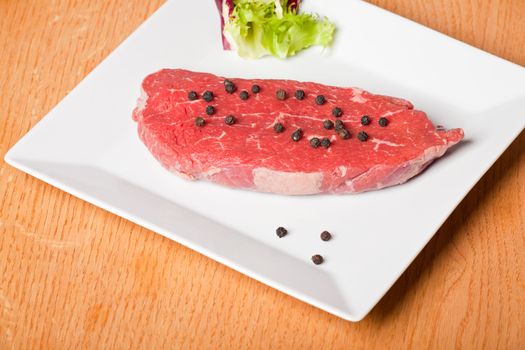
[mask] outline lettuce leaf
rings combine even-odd
[[[299,1],[277,0],[233,0],[233,9],[227,18],[223,33],[227,40],[242,58],[258,58],[270,54],[279,58],[284,58],[295,55],[296,53],[313,45],[319,45],[326,47],[332,43],[335,30],[335,26],[326,18],[321,18],[316,15],[297,13]]]

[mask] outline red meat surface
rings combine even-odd
[[[241,79],[227,78],[237,86],[233,95],[225,92],[224,77],[178,69],[164,69],[145,77],[142,86],[143,93],[133,114],[133,118],[138,124],[138,134],[151,153],[167,170],[191,180],[207,180],[230,187],[291,195],[325,193],[352,193],[373,190],[403,183],[420,172],[435,159],[443,155],[447,149],[463,139],[463,131],[459,129],[446,130],[433,125],[424,112],[415,110],[410,102],[402,99],[372,94],[361,89],[329,86],[316,83],[285,80]],[[325,130],[322,122],[326,120],[342,120],[351,137],[343,140],[334,130]],[[330,148],[313,148],[308,141],[314,137],[331,139]],[[297,143],[292,140],[291,135],[298,128],[302,128],[303,136]],[[214,99],[207,103],[201,96],[205,90],[213,91]],[[288,97],[284,100],[276,99],[277,89],[285,89]],[[304,100],[295,99],[294,94],[299,88],[307,93]],[[224,120],[227,115],[234,115],[238,122],[227,126]],[[356,135],[363,130],[369,135],[368,141],[360,141]],[[192,102],[188,98],[188,91],[196,91],[200,97]],[[315,104],[315,97],[322,94],[327,101],[322,105]],[[199,128],[195,123],[195,117],[203,117],[207,123]],[[342,115],[338,118],[332,116],[333,107],[341,107]],[[276,133],[273,126],[281,122],[286,129],[281,133]],[[368,125],[361,125],[361,118],[367,114],[372,122]],[[249,94],[248,100],[240,100],[239,93],[245,89]],[[205,112],[208,105],[215,106],[215,113],[209,116]],[[251,92],[252,84],[258,84],[261,89],[257,95]],[[387,118],[388,124],[385,128],[378,123],[380,117]]]

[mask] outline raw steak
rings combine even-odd
[[[225,91],[225,79],[211,74],[177,69],[164,69],[146,77],[142,85],[143,93],[133,114],[133,119],[138,122],[138,134],[153,155],[166,169],[187,179],[201,179],[236,188],[292,195],[324,193],[352,193],[373,190],[403,183],[420,172],[435,159],[443,155],[447,149],[464,138],[462,129],[447,130],[433,125],[424,112],[415,110],[410,102],[402,99],[372,94],[357,88],[332,87],[315,83],[286,80],[231,79],[237,90],[231,94]],[[350,135],[349,139],[342,139],[334,129],[328,130],[323,127],[324,120],[342,120]],[[309,141],[312,137],[327,138],[332,142],[329,147],[312,147]],[[293,141],[291,135],[299,127],[304,133],[298,142]],[[205,90],[213,91],[214,99],[208,103],[202,98]],[[286,90],[286,100],[277,100],[276,91],[280,89]],[[227,115],[234,115],[237,122],[231,126],[224,123]],[[304,90],[305,98],[299,101],[293,94],[299,89]],[[339,118],[331,115],[334,107],[341,108],[342,114]],[[205,119],[205,126],[197,126],[194,119],[199,116]],[[281,123],[285,129],[281,134],[274,130],[275,123]],[[197,91],[198,100],[188,99],[188,91]],[[362,142],[357,135],[364,130],[370,137]],[[326,102],[320,105],[315,102],[317,95],[324,95]],[[361,118],[365,115],[370,116],[370,125],[362,125]],[[216,107],[213,115],[205,114],[208,105]],[[249,91],[248,99],[242,100],[239,93],[244,90]],[[252,84],[260,85],[260,92],[256,94],[251,91]],[[387,118],[388,126],[379,125],[379,118]]]

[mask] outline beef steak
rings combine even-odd
[[[139,136],[156,159],[168,170],[188,179],[201,179],[236,188],[292,195],[323,193],[352,193],[378,189],[403,183],[420,172],[435,159],[443,155],[447,149],[463,139],[463,131],[459,129],[446,130],[433,125],[424,112],[415,110],[410,102],[402,99],[372,94],[357,88],[334,87],[310,82],[301,82],[289,80],[231,79],[236,89],[232,94],[226,91],[224,78],[210,74],[178,69],[164,69],[145,77],[142,86],[143,93],[132,116],[138,124]],[[348,133],[335,131],[326,120],[341,120]],[[302,137],[297,141],[292,140],[292,134],[300,127]],[[213,99],[208,102],[202,96],[206,90],[213,92]],[[303,90],[305,94],[303,100],[295,97],[296,90]],[[281,133],[276,132],[274,126],[279,122],[285,127]],[[195,117],[202,117],[205,121],[204,125],[196,126]],[[190,91],[197,91],[198,98],[193,100],[187,96]],[[259,85],[260,91],[254,94],[251,89],[253,84]],[[340,107],[341,115],[337,118],[338,111],[332,112],[335,107]],[[235,123],[230,117],[227,124],[224,119],[230,115],[234,116]],[[276,96],[278,89],[286,92],[284,100],[282,92]],[[321,142],[309,141],[316,136]]]

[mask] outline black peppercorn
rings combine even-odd
[[[197,99],[198,98],[198,94],[194,91],[190,91],[189,93],[188,91],[188,99],[192,101]]]
[[[294,142],[298,142],[302,137],[302,130],[303,129],[299,128],[292,133],[291,137]]]
[[[338,107],[336,107],[332,109],[332,115],[335,117],[340,117],[342,114],[342,109]]]
[[[323,105],[326,101],[325,97],[322,95],[318,95],[315,99],[315,103],[318,105]]]
[[[324,241],[329,241],[332,237],[331,233],[327,231],[323,231],[320,236],[320,238]]]
[[[369,116],[365,115],[361,117],[361,124],[364,125],[369,125],[371,121]]]
[[[280,89],[276,91],[276,96],[278,100],[285,100],[287,97],[286,91],[282,89]]]
[[[305,97],[305,92],[302,90],[296,90],[295,93],[295,98],[298,100],[303,100]]]
[[[334,123],[330,120],[325,120],[323,123],[323,127],[328,130],[333,129],[334,125]]]
[[[260,92],[260,86],[256,84],[252,85],[251,89],[252,93],[256,94]]]
[[[388,119],[383,117],[379,118],[378,122],[381,127],[386,127],[388,124]]]
[[[338,135],[343,139],[348,139],[350,138],[350,134],[348,130],[344,129],[342,129],[338,131]]]
[[[207,102],[208,102],[212,101],[214,97],[213,92],[207,90],[203,93],[202,98]]]
[[[279,123],[276,123],[273,127],[274,131],[277,133],[282,133],[284,130],[285,129],[283,124]]]
[[[197,117],[196,119],[195,117],[195,125],[199,127],[203,127],[206,123],[205,119],[201,117]]]
[[[369,136],[366,132],[362,131],[360,131],[357,136],[358,139],[363,142],[368,140]]]
[[[279,227],[276,229],[276,233],[279,238],[281,238],[287,235],[288,231],[283,227]]]
[[[232,83],[230,82],[225,84],[225,89],[227,93],[231,94],[235,92],[236,90],[236,86]]]
[[[317,265],[322,264],[324,262],[324,258],[321,255],[317,254],[311,257],[313,263]]]
[[[210,105],[206,107],[206,114],[209,115],[213,115],[215,112],[215,108],[212,106]]]
[[[239,96],[241,100],[247,100],[249,96],[248,92],[243,90],[243,91],[240,92]]]
[[[225,86],[229,84],[233,84],[233,82],[227,79],[226,80],[225,78],[224,83]]]
[[[316,148],[318,148],[321,144],[321,142],[319,138],[315,137],[314,137],[312,138],[311,138],[309,142],[311,146],[311,147]]]
[[[323,138],[321,141],[321,146],[325,148],[326,148],[330,147],[331,143],[330,139],[326,138]]]
[[[236,118],[232,115],[228,115],[227,117],[226,115],[224,122],[225,120],[225,124],[230,125],[231,125],[235,124],[236,120]]]
[[[344,124],[341,120],[337,120],[335,121],[335,125],[334,127],[336,131],[338,131],[344,128]]]

